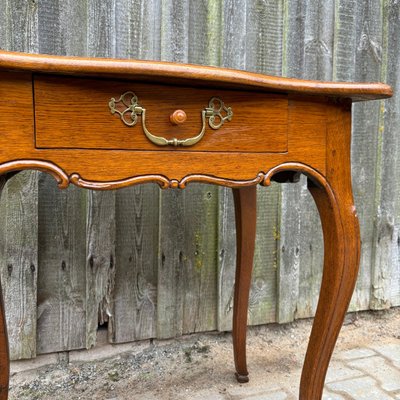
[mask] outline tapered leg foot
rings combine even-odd
[[[249,382],[249,376],[247,375],[241,375],[236,372],[235,375],[236,378],[239,383],[245,383]]]
[[[236,375],[238,382],[245,383],[249,381],[246,358],[246,341],[247,319],[249,296],[255,244],[256,224],[256,186],[251,186],[237,189],[233,189],[235,209],[237,244],[237,258],[236,273],[234,295],[233,320],[233,329],[232,333]]]
[[[319,187],[310,182],[309,189],[315,201],[321,218],[324,240],[324,268],[320,296],[308,347],[303,368],[300,386],[300,400],[321,400],[324,382],[329,362],[351,298],[357,278],[360,249],[359,227],[352,198],[351,186],[343,184],[339,187],[333,188],[328,185]]]

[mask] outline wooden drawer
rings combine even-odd
[[[36,75],[34,79],[35,123],[36,148],[71,149],[114,149],[129,150],[233,152],[286,152],[288,144],[288,100],[286,95],[228,90],[194,88],[125,81],[53,76],[49,75]],[[117,99],[128,90],[135,93],[141,106],[146,109],[146,127],[154,135],[164,137],[169,140],[174,138],[183,139],[195,136],[201,131],[202,125],[201,111],[208,106],[211,98],[216,96],[232,109],[233,115],[231,121],[227,121],[218,129],[211,129],[206,119],[206,132],[199,142],[189,147],[160,146],[152,143],[145,135],[142,125],[142,117],[138,116],[136,125],[131,127],[124,124],[119,115],[111,113],[109,103],[111,98]],[[177,109],[185,110],[187,121],[179,125],[173,125],[168,117]]]

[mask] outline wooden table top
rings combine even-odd
[[[358,101],[389,98],[393,94],[390,86],[382,83],[327,82],[279,77],[231,69],[196,65],[154,61],[96,58],[68,57],[62,56],[29,54],[14,52],[0,51],[0,70],[11,70],[86,76],[97,76],[148,81],[155,83],[163,83],[235,89],[264,91],[282,93],[295,93],[313,95],[323,95],[341,98],[350,98],[354,101]]]
[[[6,174],[24,169],[37,169],[52,174],[62,189],[71,184],[90,189],[114,189],[145,182],[156,182],[163,188],[185,188],[188,182],[207,182],[234,188],[235,210],[237,225],[237,270],[234,299],[233,334],[235,362],[238,381],[248,381],[245,346],[247,313],[256,228],[256,184],[269,185],[272,180],[279,182],[295,181],[301,172],[307,176],[309,189],[320,213],[324,237],[324,270],[319,301],[304,364],[300,386],[300,400],[321,400],[327,368],[357,279],[360,250],[359,228],[353,200],[351,181],[351,102],[391,97],[392,91],[388,85],[380,83],[350,83],[310,81],[276,77],[228,69],[161,62],[67,57],[0,52],[0,95],[4,100],[0,105],[0,174]],[[8,388],[8,349],[3,308],[0,298],[0,400],[6,400]]]

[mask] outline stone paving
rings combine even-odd
[[[400,344],[386,344],[344,351],[337,354],[333,357],[326,379],[323,400],[385,400],[400,399]],[[269,384],[264,387],[250,388],[245,385],[233,388],[228,388],[225,393],[209,391],[204,391],[188,396],[186,400],[294,400],[298,398],[297,391],[298,379],[293,379],[293,388],[282,388]],[[296,377],[300,375],[300,371],[296,372]]]

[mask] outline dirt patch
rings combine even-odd
[[[231,389],[242,386],[245,390],[265,386],[266,382],[282,387],[298,387],[301,368],[311,327],[311,320],[305,320],[283,325],[272,325],[250,328],[248,332],[248,360],[250,375],[250,384],[238,385],[233,376],[234,369],[231,337],[230,333],[217,333],[189,335],[176,340],[148,342],[148,346],[142,343],[139,352],[136,344],[132,344],[132,350],[104,360],[73,362],[64,361],[32,370],[14,374],[11,379],[10,400],[99,399],[103,400],[162,399],[176,399],[201,398],[201,393],[210,390],[225,394]],[[336,351],[339,351],[381,343],[396,342],[400,339],[400,308],[395,308],[387,311],[355,313],[349,314],[338,341]]]

